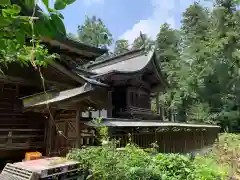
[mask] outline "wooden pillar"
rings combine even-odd
[[[107,105],[107,117],[110,118],[112,117],[112,91],[108,91],[108,98],[107,102],[108,100]]]
[[[56,115],[56,111],[54,110],[50,110],[49,119],[48,117],[48,122],[46,124],[47,128],[46,141],[46,154],[47,156],[51,156],[52,152],[52,151],[54,148],[54,146],[52,146],[56,143],[54,143],[55,139],[56,129],[55,125],[55,121],[54,119]]]
[[[76,148],[80,148],[80,122],[79,124],[81,113],[80,109],[77,109],[76,112]]]
[[[156,97],[156,112],[159,113],[159,108],[160,110],[159,105],[159,92],[157,92]]]

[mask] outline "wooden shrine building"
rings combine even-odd
[[[82,82],[74,88],[61,91],[54,89],[50,91],[32,95],[23,98],[23,102],[25,111],[32,111],[48,115],[49,118],[46,130],[46,139],[45,143],[48,155],[65,154],[70,149],[74,147],[80,148],[81,146],[92,145],[96,145],[94,127],[100,125],[109,126],[109,136],[120,140],[119,146],[125,146],[128,140],[128,134],[131,134],[131,139],[138,145],[145,148],[150,146],[151,143],[157,142],[159,145],[159,151],[166,152],[187,152],[207,146],[213,143],[217,137],[219,127],[211,125],[188,124],[171,122],[163,122],[161,111],[153,112],[151,109],[151,98],[156,92],[163,91],[169,86],[163,76],[157,59],[154,51],[147,51],[144,49],[139,49],[100,61],[95,61],[85,66],[84,74],[79,72],[76,73]],[[93,123],[92,120],[94,112],[96,117],[103,117],[103,122],[100,124]]]
[[[0,101],[0,160],[6,163],[7,160],[19,160],[24,157],[24,153],[28,151],[40,151],[45,155],[63,155],[67,153],[70,148],[91,145],[96,145],[94,127],[97,125],[91,121],[93,117],[103,117],[102,125],[109,127],[109,135],[120,140],[120,146],[124,146],[127,142],[129,132],[133,141],[141,147],[147,147],[152,143],[157,142],[159,145],[159,150],[163,152],[186,152],[212,144],[216,140],[219,129],[219,126],[180,123],[170,122],[163,122],[162,112],[158,111],[154,113],[151,109],[151,98],[157,92],[165,90],[168,86],[162,74],[159,66],[159,62],[156,58],[154,51],[146,51],[142,49],[132,51],[110,58],[100,61],[95,61],[95,59],[105,53],[107,50],[91,47],[68,39],[60,40],[43,38],[44,43],[48,46],[50,53],[57,53],[61,56],[61,61],[57,60],[53,61],[46,67],[40,68],[44,78],[44,82],[42,81],[38,71],[31,67],[22,67],[17,64],[10,64],[7,70],[2,67],[4,74],[0,76],[0,86],[1,90]]]
[[[0,73],[0,152],[0,166],[3,168],[6,162],[23,160],[25,152],[38,150],[45,154],[46,149],[45,142],[46,136],[45,129],[48,125],[49,114],[43,113],[36,113],[32,111],[25,112],[21,98],[22,97],[31,95],[37,93],[41,93],[43,90],[43,84],[38,70],[36,70],[32,67],[21,66],[20,64],[15,63],[13,64],[8,64],[9,67],[1,66],[1,70],[5,73]],[[61,60],[50,61],[48,66],[40,69],[44,77],[44,83],[48,92],[53,90],[60,91],[73,88],[78,87],[84,84],[85,80],[79,76],[79,73],[84,75],[85,71],[79,70],[74,71],[75,67],[94,60],[106,52],[106,50],[87,46],[69,39],[53,40],[45,38],[43,40],[47,46],[50,53],[59,53]]]

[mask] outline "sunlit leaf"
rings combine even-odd
[[[66,4],[70,5],[71,4],[75,2],[77,0],[64,0]]]
[[[49,8],[48,7],[48,12],[49,10],[50,14],[56,14],[62,19],[64,19],[64,16],[59,12],[55,9]]]
[[[56,0],[54,6],[55,9],[57,10],[61,10],[65,8],[66,7],[66,3],[62,0]]]
[[[66,30],[64,24],[62,20],[59,16],[55,14],[51,14],[52,23],[56,26],[55,27],[60,34],[65,36],[66,34]]]

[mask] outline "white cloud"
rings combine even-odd
[[[192,3],[192,0],[151,0],[151,4],[153,8],[153,11],[150,17],[146,18],[145,20],[141,20],[137,23],[130,29],[126,31],[121,35],[119,39],[125,39],[129,40],[129,43],[132,44],[135,38],[139,36],[140,32],[145,33],[151,38],[154,39],[159,31],[160,25],[166,22],[171,25],[172,28],[176,27],[176,23],[177,23],[175,18],[176,16],[176,12],[178,15],[180,11],[180,15],[184,9],[191,3]]]
[[[102,4],[104,4],[104,0],[84,0],[84,4],[87,6],[89,6],[95,3]]]

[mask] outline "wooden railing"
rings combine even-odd
[[[160,114],[155,112],[150,109],[138,107],[133,106],[129,106],[124,109],[120,110],[121,111],[117,114],[124,115],[135,115],[143,117],[146,116],[160,117]]]

